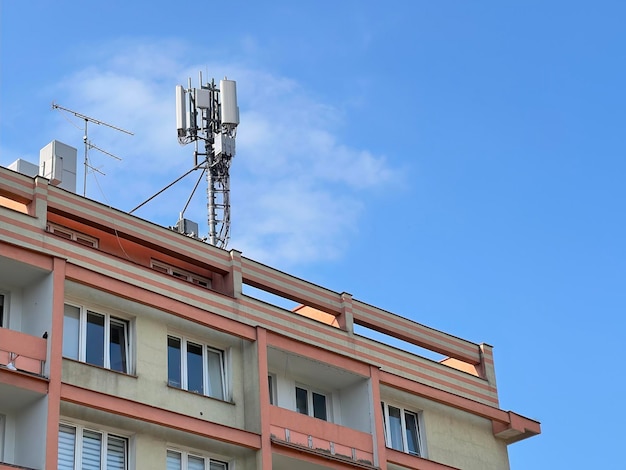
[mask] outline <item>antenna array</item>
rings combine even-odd
[[[68,112],[79,118],[84,119],[84,133],[83,137],[84,147],[84,173],[83,196],[86,196],[86,190],[87,174],[89,169],[100,174],[104,174],[103,172],[90,165],[88,155],[89,150],[93,148],[109,156],[118,160],[122,160],[119,157],[98,147],[89,140],[88,135],[88,123],[90,122],[108,127],[113,129],[130,135],[135,135],[131,132],[126,130],[77,112],[63,107],[53,102],[52,105],[52,109],[56,109]]]
[[[230,177],[229,172],[231,161],[235,154],[235,146],[236,130],[239,123],[239,113],[236,94],[236,82],[225,78],[216,86],[214,78],[210,83],[202,84],[202,73],[199,77],[200,88],[193,88],[189,77],[188,87],[176,86],[176,119],[179,144],[185,145],[193,142],[195,144],[194,155],[195,169],[201,169],[206,172],[207,184],[207,204],[209,232],[208,237],[209,244],[222,248],[227,246],[230,235]],[[183,211],[180,215],[178,227],[184,231]]]

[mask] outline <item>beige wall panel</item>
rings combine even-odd
[[[255,451],[220,442],[185,432],[108,413],[68,403],[61,402],[61,415],[63,420],[83,424],[91,428],[114,432],[130,439],[131,447],[130,460],[131,464],[130,468],[140,470],[146,469],[165,470],[166,466],[166,453],[168,448],[189,451],[233,463],[234,470],[255,470],[256,455]]]
[[[133,351],[135,358],[135,376],[125,375],[67,359],[63,361],[63,382],[108,394],[163,408],[186,415],[238,428],[245,429],[244,411],[244,389],[243,340],[170,315],[163,314],[151,308],[125,301],[120,305],[120,299],[107,303],[108,295],[98,294],[98,304],[89,303],[90,308],[129,318],[134,318],[131,334]],[[225,351],[227,375],[231,400],[222,401],[167,386],[167,334],[183,335],[192,340],[201,342]],[[72,297],[70,301],[74,303],[81,303],[80,298]]]
[[[147,434],[136,434],[134,440],[134,447],[135,457],[134,462],[136,462],[135,468],[139,469],[141,468],[159,470],[166,470],[166,458],[167,452],[165,444],[162,440],[158,439],[154,436]]]
[[[465,470],[509,470],[509,463],[506,443],[496,438],[493,434],[491,421],[472,414],[388,387],[384,386],[381,389],[381,399],[392,404],[403,406],[408,410],[422,412],[423,434],[427,452],[427,458],[447,465]]]

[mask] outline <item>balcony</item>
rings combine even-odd
[[[0,434],[0,448],[4,462],[0,464],[0,470],[41,468],[45,459],[45,446],[33,446],[33,442],[44,443],[46,434],[48,409],[48,381],[44,376],[44,367],[47,355],[47,343],[45,339],[5,328],[0,328],[0,398],[0,411],[4,417],[0,422],[0,426],[4,426],[4,432]]]
[[[274,468],[281,469],[293,468],[294,460],[300,468],[306,461],[307,469],[323,469],[331,462],[349,467],[372,468],[375,460],[372,431],[373,411],[370,398],[370,378],[365,375],[370,370],[361,364],[346,360],[336,362],[334,356],[311,350],[301,344],[271,336],[270,341],[280,342],[284,349],[273,346],[268,347],[267,354],[270,391],[270,428],[272,443]],[[293,346],[301,355],[290,350]]]
[[[306,453],[320,458],[349,463],[366,468],[373,467],[374,457],[373,440],[370,434],[303,415],[297,412],[277,407],[271,405],[270,410],[271,432],[272,441],[275,445],[294,450],[300,453]]]
[[[0,328],[0,364],[9,371],[33,375],[31,376],[43,377],[45,364],[47,355],[47,342],[45,339],[20,332],[4,328]]]

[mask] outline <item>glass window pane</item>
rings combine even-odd
[[[187,342],[187,390],[197,393],[204,394],[203,377],[203,364],[202,360],[203,354],[203,347],[197,344]]]
[[[223,357],[221,352],[209,349],[208,350],[208,364],[209,386],[208,396],[223,400],[224,399],[223,378]]]
[[[386,445],[389,446],[389,439],[387,433],[387,419],[385,415],[385,406],[384,402],[381,402],[383,425],[384,436]]]
[[[408,452],[415,455],[420,455],[419,438],[417,418],[415,414],[409,412],[405,412],[405,423]]]
[[[274,404],[273,396],[274,386],[273,381],[273,377],[270,375],[268,375],[268,387],[270,404]]]
[[[222,462],[211,460],[210,465],[210,470],[228,470],[228,465],[226,462]]]
[[[390,441],[389,443],[391,448],[402,451],[404,451],[403,447],[402,438],[402,432],[401,413],[400,409],[392,406],[388,406],[389,415]]]
[[[74,470],[75,448],[76,429],[74,427],[63,425],[59,425],[58,452],[58,470]]]
[[[83,431],[82,454],[82,459],[81,470],[101,470],[100,466],[101,464],[101,443],[102,437],[100,433],[86,430]]]
[[[187,470],[204,470],[204,459],[200,457],[192,456],[188,456],[188,465]]]
[[[182,387],[181,378],[181,343],[180,339],[168,336],[168,384],[175,387]]]
[[[110,319],[110,369],[117,371],[127,373],[127,323],[123,321],[115,319]]]
[[[166,470],[182,470],[182,465],[181,454],[177,452],[167,450],[167,461]]]
[[[92,364],[104,367],[104,325],[105,319],[103,315],[92,312],[87,312],[87,326],[86,349],[86,362]]]
[[[314,417],[324,420],[327,420],[327,415],[326,396],[313,392],[312,391],[313,409]]]
[[[296,411],[302,414],[308,415],[308,399],[307,394],[308,394],[307,390],[297,387],[296,388]]]
[[[62,355],[65,357],[78,360],[79,358],[79,342],[80,320],[80,308],[65,304],[64,309],[63,336],[63,344]]]
[[[107,443],[107,459],[106,466],[107,470],[126,470],[126,439],[121,438],[109,435]]]
[[[4,327],[4,295],[2,294],[0,294],[0,327]]]

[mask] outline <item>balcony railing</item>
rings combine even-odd
[[[17,470],[15,469],[22,470],[34,470],[33,468],[16,465],[4,463],[0,462],[0,470]]]
[[[17,331],[4,328],[0,328],[0,364],[6,368],[11,370],[24,372],[38,376],[44,376],[44,368],[47,355],[47,342],[45,339],[30,335]]]
[[[348,460],[364,466],[373,466],[374,459],[373,440],[370,434],[314,418],[289,410],[275,406],[270,407],[271,432],[273,441],[279,444],[283,444],[342,460]]]
[[[395,450],[387,448],[387,462],[392,463],[407,468],[419,470],[462,470],[456,467],[453,467],[440,463],[415,456]]]

